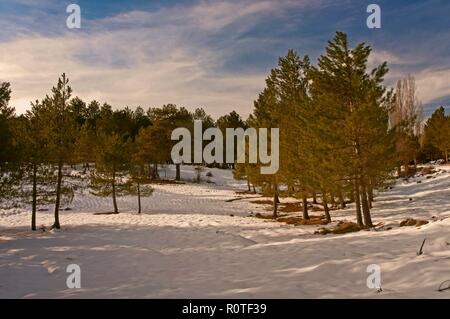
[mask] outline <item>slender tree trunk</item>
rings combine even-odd
[[[253,192],[255,195],[256,193],[256,189],[254,184],[252,184]]]
[[[61,197],[62,176],[62,169],[63,163],[61,159],[60,158],[58,165],[58,175],[57,179],[56,198],[55,204],[54,219],[55,219],[52,228],[60,229],[59,213]]]
[[[333,205],[337,204],[335,202],[334,192],[332,191],[330,191],[330,201],[331,205],[335,206]]]
[[[370,210],[372,207],[373,209],[373,203],[372,205],[374,197],[372,182],[371,181],[368,187],[368,193],[367,191],[368,197],[368,202]]]
[[[248,176],[247,175],[247,180],[248,192],[252,191],[251,190],[250,181]]]
[[[141,183],[137,182],[137,186],[138,202],[138,214],[141,214],[141,199],[140,184]]]
[[[315,204],[318,204],[317,200],[317,196],[316,192],[313,192],[312,196],[313,198],[313,202],[311,203]]]
[[[397,168],[397,173],[398,177],[401,177],[402,175],[401,170],[401,166],[400,164]]]
[[[356,214],[357,224],[362,227],[363,225],[362,215],[361,208],[360,194],[359,187],[357,179],[355,179],[354,184],[354,193],[356,208]]]
[[[360,192],[361,200],[363,217],[364,221],[364,225],[367,227],[373,227],[372,220],[371,221],[370,211],[367,198],[367,193],[366,186],[363,180],[363,179],[360,180],[361,188]]]
[[[346,205],[343,193],[341,188],[339,188],[338,192],[338,196],[341,209],[347,208],[346,207]]]
[[[32,200],[32,213],[31,228],[34,232],[36,229],[36,221],[37,201],[37,165],[35,164],[33,164],[33,181]]]
[[[331,221],[331,215],[330,215],[328,203],[326,191],[323,191],[322,198],[324,210],[326,220],[329,224]]]
[[[117,204],[116,195],[116,185],[115,181],[116,175],[115,167],[113,167],[112,184],[112,192],[113,202],[114,214],[118,214],[119,213]]]
[[[178,181],[180,181],[181,177],[180,171],[180,167],[181,165],[180,164],[176,164],[176,175],[175,179]]]
[[[158,169],[158,163],[154,163],[153,168],[152,180],[153,179],[157,179],[159,178]]]
[[[305,220],[309,220],[310,218],[308,212],[308,205],[306,192],[302,192],[302,197],[303,215],[303,219]]]
[[[278,217],[278,211],[277,211],[279,199],[278,201],[278,189],[277,185],[274,185],[274,189],[273,204],[273,217],[276,218]]]

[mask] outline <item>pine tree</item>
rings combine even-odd
[[[441,106],[433,112],[432,116],[427,120],[425,127],[425,142],[440,150],[447,164],[449,163],[450,138],[450,115],[445,116],[445,109]]]
[[[0,85],[0,203],[14,196],[14,190],[19,180],[20,176],[19,172],[17,170],[18,168],[16,164],[18,151],[14,145],[14,133],[13,129],[15,120],[14,116],[15,112],[14,108],[9,107],[9,103],[11,95],[11,90],[9,82],[2,82]]]
[[[152,181],[149,177],[149,173],[146,167],[147,160],[142,155],[140,151],[139,144],[135,142],[131,146],[131,157],[129,167],[130,181],[128,191],[129,195],[136,195],[138,200],[138,214],[142,213],[141,197],[147,197],[151,196],[154,190],[150,185]]]
[[[236,111],[229,112],[229,114],[219,117],[216,122],[215,126],[221,130],[223,139],[222,143],[226,146],[226,129],[231,128],[235,129],[237,128],[241,128],[245,130],[247,129],[247,125]],[[223,151],[223,159],[226,159],[226,149],[224,146]],[[237,148],[235,148],[233,158],[237,159]],[[231,164],[232,168],[236,168],[236,164]],[[237,141],[235,137],[235,146]],[[228,164],[226,164],[225,167],[228,167]]]
[[[148,112],[148,114],[151,124],[146,130],[142,132],[138,143],[145,148],[141,153],[149,158],[155,167],[153,171],[153,178],[158,177],[156,168],[159,163],[166,163],[171,161],[171,148],[177,142],[171,140],[171,134],[174,129],[180,127],[184,127],[192,131],[193,127],[193,115],[184,108],[177,108],[177,106],[172,104],[168,104],[158,108],[151,108]],[[206,122],[208,118],[205,112],[201,109],[196,109],[194,113],[199,119],[203,118]],[[176,164],[176,180],[181,180],[180,164]]]
[[[8,105],[10,100],[11,95],[11,91],[10,84],[6,82],[2,82],[0,85],[0,173],[2,168],[11,160],[11,154],[12,140],[13,136],[12,135],[10,126],[12,118],[14,114],[14,108],[10,108]]]
[[[90,183],[91,193],[96,196],[107,197],[111,196],[113,203],[113,213],[118,215],[119,211],[116,198],[125,194],[129,188],[126,177],[129,160],[129,145],[128,141],[123,142],[123,138],[116,133],[110,133],[100,130],[97,134],[95,144],[95,171],[91,172]]]
[[[42,102],[41,116],[42,120],[46,122],[45,134],[48,141],[48,155],[49,161],[56,164],[57,170],[57,177],[55,193],[56,194],[54,215],[55,219],[52,228],[60,229],[59,213],[63,188],[65,188],[63,178],[63,165],[71,160],[71,153],[73,150],[73,144],[75,139],[76,129],[75,119],[70,115],[69,106],[72,90],[68,84],[69,80],[63,72],[56,86],[52,88],[52,95],[45,98]]]
[[[329,42],[325,54],[319,57],[318,66],[311,68],[310,76],[312,81],[311,90],[314,107],[313,135],[315,135],[313,142],[317,151],[317,180],[324,191],[333,192],[339,189],[342,180],[349,182],[353,181],[355,194],[359,197],[357,202],[356,215],[359,224],[363,223],[367,227],[372,227],[368,195],[370,180],[376,178],[381,181],[386,176],[386,172],[389,168],[390,151],[392,143],[388,128],[388,107],[391,101],[391,96],[382,84],[383,78],[388,70],[385,62],[370,72],[367,71],[367,61],[371,51],[371,47],[362,43],[350,49],[346,34],[338,31],[333,40]]]
[[[390,125],[395,133],[395,144],[397,156],[398,175],[401,176],[401,166],[404,166],[404,173],[407,177],[409,173],[409,165],[412,160],[416,161],[420,144],[422,132],[422,114],[423,108],[416,95],[416,86],[414,77],[410,75],[398,81],[396,87],[394,99],[389,111],[389,119]]]
[[[254,109],[248,120],[249,126],[256,129],[261,128],[279,128],[276,110],[279,102],[276,84],[277,79],[275,70],[272,70],[270,75],[266,78],[266,88],[259,94],[258,98],[254,103]],[[255,185],[260,186],[264,195],[273,197],[273,216],[275,219],[278,215],[279,189],[280,178],[278,174],[266,175],[260,174],[260,163],[254,165],[255,170],[248,171],[248,174],[252,173],[252,180]],[[269,140],[267,145],[271,144]]]

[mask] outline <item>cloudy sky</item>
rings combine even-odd
[[[372,45],[374,49],[371,65],[387,60],[391,70],[385,82],[389,85],[409,73],[416,77],[419,95],[428,113],[439,105],[450,106],[450,0],[370,0],[302,0],[180,1],[138,0],[125,1],[113,0],[102,1],[82,0],[78,1],[42,0],[0,0],[0,81],[11,82],[13,93],[11,104],[19,113],[27,109],[30,101],[43,98],[50,90],[61,73],[65,72],[70,79],[74,94],[85,100],[107,101],[115,107],[160,106],[166,103],[174,103],[189,108],[202,107],[216,117],[234,109],[245,116],[251,112],[253,101],[264,85],[264,80],[270,69],[276,66],[277,58],[293,47],[300,55],[309,54],[314,62],[324,50],[326,43],[337,30],[346,32],[353,44],[364,41]],[[366,8],[369,3],[378,3],[382,10],[382,29],[368,29]],[[82,29],[68,29],[66,8],[71,2],[81,6]]]

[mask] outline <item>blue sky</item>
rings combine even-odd
[[[379,1],[288,0],[196,1],[118,1],[1,0],[0,8],[0,81],[10,81],[13,88],[12,104],[20,113],[29,107],[29,101],[45,97],[61,72],[67,72],[75,94],[86,100],[96,99],[107,101],[115,107],[159,106],[165,103],[174,103],[188,108],[203,107],[216,117],[234,109],[246,116],[252,109],[253,101],[264,85],[264,80],[270,69],[276,66],[277,58],[293,47],[300,55],[309,54],[313,62],[323,52],[327,42],[337,30],[346,32],[353,44],[363,41],[373,45],[372,66],[387,60],[391,69],[385,83],[390,86],[409,73],[415,76],[420,99],[425,106],[427,115],[440,104],[450,106],[450,0],[411,1],[401,0]],[[81,6],[82,29],[70,31],[66,26],[66,8],[72,2]],[[382,29],[368,29],[366,25],[366,8],[369,3],[377,3],[382,9]]]

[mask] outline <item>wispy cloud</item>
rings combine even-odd
[[[169,102],[192,108],[202,106],[215,116],[237,109],[242,114],[249,113],[269,71],[276,63],[276,57],[291,47],[298,48],[301,54],[309,53],[318,54],[317,42],[321,44],[320,50],[325,46],[324,39],[331,36],[336,23],[329,21],[330,26],[324,31],[322,25],[316,23],[321,16],[338,9],[332,1],[287,1],[200,1],[162,6],[154,10],[136,9],[90,18],[83,17],[82,29],[72,31],[65,28],[66,15],[64,5],[51,1],[34,6],[26,0],[21,0],[21,5],[26,6],[32,15],[19,15],[13,10],[1,12],[0,27],[8,31],[0,36],[0,80],[12,81],[13,91],[12,104],[20,111],[24,111],[33,99],[45,97],[61,72],[66,72],[70,79],[75,94],[86,100],[95,99],[107,101],[116,107],[141,105],[145,107],[162,105]],[[404,48],[397,50],[391,46],[378,45],[370,61],[376,65],[387,59],[393,68],[389,78],[390,83],[409,72],[415,74],[420,88],[421,99],[426,103],[450,93],[450,85],[444,80],[449,74],[450,64],[440,55],[441,68],[437,68],[423,50],[414,54]],[[441,44],[437,48],[445,49],[441,35],[436,37]],[[83,13],[90,17],[89,9]],[[427,39],[429,46],[434,41]],[[12,0],[4,0],[11,5]]]

